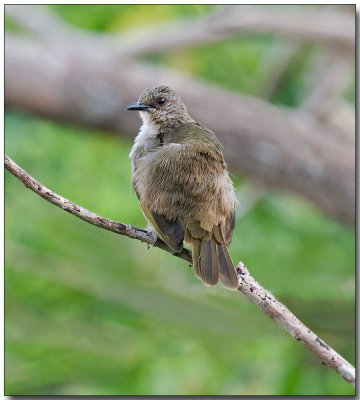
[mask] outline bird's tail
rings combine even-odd
[[[232,290],[236,290],[239,284],[236,272],[230,255],[227,246],[224,244],[217,243],[217,247],[218,261],[220,269],[220,280],[225,287]]]
[[[234,290],[238,289],[238,281],[235,269],[226,245],[218,242],[213,236],[210,240],[193,239],[193,265],[195,274],[207,285],[216,285],[220,279],[223,285],[229,289]]]

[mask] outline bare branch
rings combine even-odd
[[[355,386],[355,368],[350,364],[328,345],[320,339],[281,303],[271,294],[262,287],[251,275],[243,263],[240,261],[236,269],[239,281],[239,286],[238,291],[244,294],[247,298],[275,321],[291,335],[313,352],[322,362],[330,367],[349,383]],[[75,216],[94,225],[144,242],[161,248],[166,251],[171,252],[169,248],[162,242],[155,239],[153,233],[131,226],[122,224],[118,222],[111,221],[75,204],[50,190],[33,178],[6,155],[5,156],[5,168],[18,179],[28,188],[46,200]],[[185,249],[180,253],[176,254],[172,253],[173,255],[184,259],[187,261],[191,261],[191,252]]]
[[[49,202],[77,217],[91,224],[104,229],[139,240],[153,246],[158,247],[173,254],[174,255],[187,261],[191,262],[191,251],[184,249],[179,253],[173,253],[164,242],[157,238],[153,232],[144,230],[133,226],[124,224],[104,218],[84,208],[57,194],[46,187],[32,177],[5,154],[5,168],[18,179],[28,188]]]
[[[245,295],[251,302],[258,306],[261,310],[285,329],[288,333],[314,353],[322,362],[330,367],[344,379],[355,387],[355,368],[343,358],[333,349],[323,341],[305,325],[281,303],[269,292],[262,287],[252,276],[244,264],[240,261],[236,268],[239,280],[239,291]]]

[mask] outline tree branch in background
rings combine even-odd
[[[287,40],[282,40],[277,48],[274,49],[272,56],[272,62],[268,64],[267,73],[267,77],[262,94],[264,99],[271,100],[276,92],[276,91],[281,80],[286,72],[289,65],[301,47],[300,43],[295,44]]]
[[[346,12],[338,11],[331,11],[322,9],[316,10],[302,6],[301,8],[261,8],[257,6],[228,6],[215,11],[209,15],[146,27],[146,29],[135,28],[119,36],[116,40],[120,45],[119,54],[131,56],[136,56],[167,51],[187,47],[220,41],[246,33],[259,34],[274,34],[293,39],[298,42],[304,42],[316,43],[349,54],[354,54],[355,39],[354,28],[354,17]]]
[[[291,335],[315,354],[322,362],[330,367],[346,381],[355,386],[355,368],[323,341],[307,327],[281,303],[271,294],[262,287],[251,275],[243,263],[239,262],[236,268],[239,281],[239,286],[238,291],[242,293],[253,303],[258,306],[261,310],[275,321]],[[162,242],[155,239],[152,233],[132,226],[109,220],[94,213],[76,204],[53,192],[32,177],[5,154],[5,168],[18,179],[28,188],[46,200],[79,218],[94,225],[144,242],[161,248],[171,253],[170,249]],[[174,255],[187,261],[191,261],[191,252],[183,248],[182,252]]]
[[[118,56],[136,56],[169,51],[170,50],[216,42],[248,33],[257,34],[276,34],[302,42],[316,43],[343,53],[353,55],[355,43],[354,26],[354,16],[345,11],[320,9],[316,10],[310,7],[276,8],[269,8],[265,9],[257,6],[231,6],[216,6],[213,12],[205,16],[182,19],[168,23],[158,23],[154,25],[148,25],[144,28],[135,28],[119,34],[93,34],[94,39],[103,41],[103,46],[111,47],[113,52]],[[55,41],[69,35],[76,41],[84,35],[83,31],[65,22],[54,13],[42,6],[36,5],[6,5],[6,14],[28,29],[41,36],[46,40]]]
[[[308,93],[301,105],[302,109],[313,114],[317,118],[335,128],[331,133],[337,134],[339,139],[343,141],[347,141],[349,145],[354,146],[355,121],[354,108],[349,102],[344,101],[344,96],[351,83],[354,78],[354,59],[346,57],[339,53],[335,52],[330,54],[317,53],[311,61],[306,84],[308,88]]]
[[[55,43],[59,40],[69,40],[69,47],[74,43],[77,45],[84,45],[88,44],[88,38],[91,37],[96,44],[104,38],[105,39],[104,46],[110,46],[109,40],[107,38],[107,34],[94,33],[80,29],[75,26],[68,23],[47,7],[40,5],[33,4],[29,6],[23,5],[12,4],[10,5],[5,5],[5,9],[6,17],[9,17],[19,25],[29,31],[36,38],[40,38],[45,41]]]
[[[303,103],[302,108],[322,119],[327,119],[343,102],[342,98],[353,77],[352,69],[354,60],[344,57],[339,53],[335,53],[330,56],[324,57],[324,55],[320,55],[313,60],[311,73],[308,80],[308,84],[312,89]]]
[[[145,38],[142,33],[102,34],[93,33],[73,27],[46,8],[39,6],[24,6],[6,5],[6,16],[14,19],[35,34],[30,40],[6,33],[5,100],[7,106],[23,109],[53,118],[83,124],[89,127],[105,129],[131,137],[138,129],[138,119],[124,111],[124,107],[146,88],[167,83],[180,93],[194,118],[213,129],[224,145],[226,158],[233,170],[261,181],[264,185],[292,191],[310,200],[331,216],[354,225],[355,197],[355,166],[354,137],[342,141],[341,121],[350,115],[342,112],[340,123],[332,124],[320,120],[309,111],[303,110],[296,111],[274,106],[263,100],[238,94],[212,86],[198,79],[190,78],[165,68],[155,67],[131,58],[131,51],[140,54],[178,48],[187,45],[219,40],[262,28],[264,33],[275,33],[323,44],[350,57],[354,47],[353,18],[347,12],[322,9],[317,10],[304,8],[294,10],[278,7],[275,12],[270,8],[265,11],[258,7],[236,6],[217,8],[209,15],[195,19],[185,19],[162,28],[162,35],[150,35],[147,26]]]
[[[130,137],[138,131],[139,121],[137,115],[130,115],[124,110],[127,104],[137,98],[144,89],[165,83],[180,93],[194,118],[212,129],[224,145],[224,154],[232,170],[261,181],[264,185],[294,192],[310,200],[327,213],[340,220],[354,225],[355,197],[355,153],[353,143],[341,140],[341,132],[334,132],[335,128],[319,120],[306,111],[291,110],[275,106],[263,100],[234,93],[208,84],[200,80],[184,76],[166,69],[124,59],[120,60],[93,42],[90,35],[88,46],[92,45],[92,52],[83,49],[89,48],[60,40],[55,43],[39,42],[7,34],[5,41],[5,100],[6,106],[22,109],[48,117],[82,124],[89,127],[105,129]]]

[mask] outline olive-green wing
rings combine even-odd
[[[227,218],[226,217],[225,225],[223,229],[224,233],[224,237],[226,245],[229,246],[232,240],[232,237],[235,226],[235,210],[233,210],[233,212],[229,214]]]
[[[169,247],[169,248],[175,252],[179,252],[183,249],[183,244],[185,229],[184,225],[179,221],[170,221],[166,219],[163,215],[157,214],[151,211],[145,204],[141,203],[144,214],[146,218],[155,230],[158,235]]]

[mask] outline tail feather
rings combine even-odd
[[[192,242],[192,255],[194,272],[196,276],[200,279],[201,279],[200,260],[201,241],[198,239],[193,239]]]
[[[219,243],[218,242],[217,247],[218,260],[220,267],[220,280],[225,287],[232,290],[236,290],[238,287],[238,279],[233,264],[231,257],[228,251],[227,246]]]
[[[197,276],[202,280],[204,284],[211,286],[217,284],[219,280],[219,267],[216,249],[216,243],[214,239],[207,241],[203,240],[203,241],[194,239],[193,242],[193,261],[194,271]]]
[[[216,285],[220,279],[223,285],[229,289],[234,290],[238,289],[238,280],[231,257],[225,243],[219,243],[217,239],[223,240],[220,233],[214,231],[214,236],[212,236],[211,240],[203,240],[192,237],[191,239],[193,256],[193,265],[195,274],[204,284],[209,286]]]

